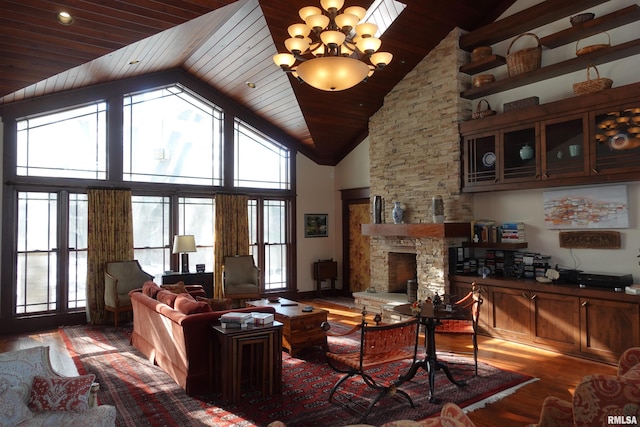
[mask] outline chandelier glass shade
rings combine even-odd
[[[381,40],[375,37],[377,25],[366,22],[360,23],[367,11],[363,8],[358,6],[348,7],[339,12],[343,8],[344,0],[319,0],[323,9],[313,6],[307,6],[300,9],[298,14],[305,23],[296,23],[288,27],[289,38],[285,42],[285,46],[289,53],[277,53],[272,59],[283,71],[291,73],[296,78],[318,89],[326,91],[339,91],[348,89],[369,78],[375,71],[383,69],[394,58],[390,52],[377,52],[381,45]]]

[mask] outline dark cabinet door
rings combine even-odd
[[[590,117],[593,128],[592,149],[592,174],[637,172],[640,161],[640,103],[638,103],[591,113]]]
[[[529,292],[521,290],[495,287],[489,288],[489,302],[488,306],[489,314],[489,328],[491,335],[496,337],[512,339],[520,341],[530,341],[531,324],[529,302]]]
[[[539,179],[539,160],[540,158],[538,138],[538,123],[516,128],[506,129],[502,131],[500,150],[500,165],[501,169],[500,182],[504,183],[511,182],[533,181]]]
[[[542,165],[542,179],[554,179],[589,175],[589,166],[588,155],[589,151],[588,138],[588,121],[586,113],[544,121],[541,126],[542,135],[541,137],[543,150]]]
[[[580,336],[581,352],[588,356],[616,363],[623,352],[628,348],[640,345],[640,305],[636,303],[600,300],[593,298],[580,298]]]
[[[497,148],[497,132],[491,132],[491,133],[475,135],[464,139],[464,174],[464,186],[476,186],[491,185],[496,183],[498,179],[498,166],[499,162]]]
[[[578,327],[579,323],[579,298],[575,296],[570,296],[536,292],[532,291],[530,298],[531,318],[531,338],[533,342],[547,346],[551,346],[555,349],[572,353],[579,351],[580,345],[579,331]]]

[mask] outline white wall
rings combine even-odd
[[[297,275],[298,291],[303,292],[315,290],[315,284],[313,280],[312,267],[313,263],[319,259],[327,259],[332,258],[338,261],[338,279],[336,283],[337,288],[342,288],[342,203],[340,190],[369,187],[369,143],[367,139],[361,143],[335,167],[317,165],[301,153],[297,155],[297,237]],[[328,213],[329,236],[325,238],[304,238],[304,213]],[[326,281],[322,286],[327,286]]]
[[[337,224],[337,220],[340,216],[339,205],[336,207],[335,196],[336,189],[334,173],[334,167],[318,165],[302,154],[298,154],[296,158],[297,167],[296,178],[297,193],[296,204],[297,216],[296,220],[297,228],[297,287],[299,292],[311,291],[315,289],[312,271],[313,263],[319,259],[338,259],[335,248],[341,243],[340,228]],[[328,237],[304,238],[304,214],[328,214]]]

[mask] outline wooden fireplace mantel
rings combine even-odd
[[[369,236],[387,236],[410,237],[420,238],[421,237],[447,238],[462,237],[469,237],[471,232],[470,226],[470,222],[448,222],[444,223],[417,223],[413,224],[409,223],[395,224],[361,224],[362,234]]]

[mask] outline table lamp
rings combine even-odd
[[[181,253],[181,273],[189,273],[189,267],[188,252],[196,252],[196,248],[194,235],[174,235],[173,250],[173,254]]]

